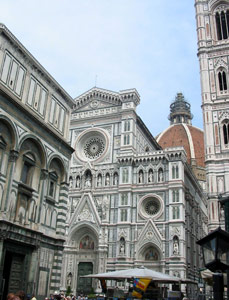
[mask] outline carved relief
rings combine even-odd
[[[219,114],[219,119],[220,121],[225,119],[229,119],[229,111],[227,110],[223,110],[225,111],[219,111],[219,112],[218,116]]]
[[[127,229],[122,228],[121,230],[120,228],[119,234],[119,238],[122,237],[128,238],[127,237]]]
[[[180,237],[181,233],[181,229],[178,227],[174,227],[176,226],[172,227],[170,233],[172,239],[175,235]]]
[[[94,218],[87,204],[86,203],[80,214],[78,216],[76,221],[75,219],[75,223],[76,225],[77,221],[86,221],[93,222],[94,224],[95,220],[94,222]]]

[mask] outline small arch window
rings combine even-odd
[[[229,123],[224,123],[223,126],[222,130],[223,128],[223,134],[224,144],[227,145],[228,145],[229,141]]]
[[[219,90],[222,91],[227,91],[228,86],[227,83],[227,76],[225,71],[223,70],[222,70],[218,72],[218,76]]]
[[[34,172],[35,160],[32,154],[30,153],[25,154],[27,155],[23,155],[23,161],[24,161],[22,169],[21,178],[22,183],[23,183],[30,186],[32,182],[33,174]]]
[[[172,201],[175,202],[179,202],[179,190],[173,190],[172,195]]]
[[[172,219],[179,219],[180,217],[180,211],[179,206],[175,206],[173,207],[172,208]]]
[[[122,195],[121,193],[121,205],[127,205],[128,203],[128,194],[127,193],[123,193]]]
[[[129,134],[125,134],[124,137],[124,145],[129,145],[130,143],[130,138]]]
[[[225,10],[227,11],[216,12],[215,17],[216,26],[217,36],[218,40],[228,39],[229,33],[229,10]]]
[[[49,181],[48,196],[52,198],[55,198],[56,190],[56,188],[58,177],[56,173],[57,172],[50,172],[49,175]]]
[[[123,183],[128,183],[129,179],[129,173],[127,168],[124,168],[122,172],[122,178],[123,176],[122,180],[123,178]]]
[[[120,221],[122,222],[126,222],[127,220],[127,209],[121,209],[120,214]]]
[[[172,179],[176,179],[179,178],[179,167],[177,165],[173,165],[172,168]]]
[[[130,120],[128,120],[124,122],[124,131],[127,132],[125,131],[130,131]]]

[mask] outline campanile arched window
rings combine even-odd
[[[227,76],[225,70],[220,70],[218,73],[218,74],[219,90],[222,91],[227,91]]]
[[[217,36],[218,40],[220,40],[227,39],[229,36],[229,9],[228,9],[225,11],[223,10],[219,12],[216,12],[215,16],[216,28],[217,32]]]
[[[227,145],[228,145],[229,139],[229,124],[227,123],[226,122],[223,126],[223,132],[224,144]]]

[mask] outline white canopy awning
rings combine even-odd
[[[98,279],[119,280],[125,279],[142,278],[146,278],[151,279],[158,282],[172,283],[177,282],[181,282],[181,278],[176,277],[172,276],[159,272],[149,269],[142,267],[143,268],[138,268],[122,270],[103,273],[86,275],[81,277],[97,278]]]

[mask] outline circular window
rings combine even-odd
[[[163,211],[163,206],[164,208],[163,201],[157,195],[151,194],[149,194],[145,196],[139,201],[139,214],[144,218],[156,218],[160,216]]]
[[[103,153],[105,149],[105,145],[104,141],[100,138],[96,137],[98,138],[91,138],[88,140],[86,142],[84,146],[84,152],[85,156],[91,159],[95,159],[101,156]]]
[[[76,148],[75,155],[82,161],[88,161],[96,160],[100,158],[106,153],[108,142],[108,138],[104,131],[100,129],[96,129],[95,128],[88,130],[80,135],[76,141]]]
[[[154,215],[158,213],[160,209],[160,204],[158,200],[157,199],[153,199],[148,201],[145,203],[145,212],[149,215]]]

